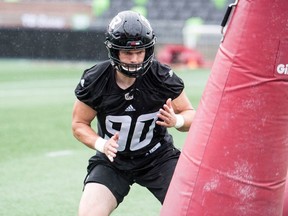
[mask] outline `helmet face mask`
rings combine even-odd
[[[156,38],[148,20],[144,17],[138,13],[131,11],[123,11],[113,18],[108,27],[106,34],[106,39],[105,44],[108,51],[108,55],[114,67],[119,71],[125,75],[129,77],[136,77],[144,75],[151,66],[154,55],[154,47]],[[145,49],[145,54],[144,61],[139,64],[126,64],[120,61],[119,56],[119,50],[136,50],[138,49]]]

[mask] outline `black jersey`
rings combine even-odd
[[[153,61],[152,65],[145,75],[137,78],[134,84],[125,90],[121,89],[117,84],[115,78],[115,71],[109,60],[96,65],[85,71],[80,81],[75,90],[76,97],[81,101],[97,111],[98,134],[105,139],[109,139],[115,132],[119,132],[119,138],[118,142],[119,146],[117,155],[128,156],[134,156],[141,155],[151,149],[159,143],[164,144],[168,142],[172,142],[171,136],[167,133],[167,128],[160,126],[155,123],[157,119],[157,114],[166,102],[168,98],[174,99],[180,95],[184,87],[183,81],[167,66],[161,64],[157,61]]]

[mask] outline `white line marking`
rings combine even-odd
[[[49,152],[45,155],[48,157],[57,157],[68,156],[74,154],[72,150],[64,150],[60,151]]]

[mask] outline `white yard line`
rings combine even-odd
[[[74,154],[74,151],[70,150],[63,150],[59,151],[55,151],[46,153],[46,156],[49,157],[58,157],[69,156]]]

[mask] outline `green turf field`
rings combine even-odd
[[[82,188],[82,183],[86,170],[87,161],[94,152],[75,140],[71,132],[71,113],[74,100],[74,89],[84,69],[94,65],[90,62],[62,62],[15,60],[0,60],[0,184],[0,215],[7,216],[76,216]],[[147,190],[134,185],[128,196],[112,215],[117,216],[157,216],[161,207],[157,200],[149,194]],[[209,74],[209,70],[176,70],[176,72],[185,81],[186,91],[195,108],[197,107],[203,90]],[[181,149],[187,133],[179,133],[172,129],[176,144]]]

